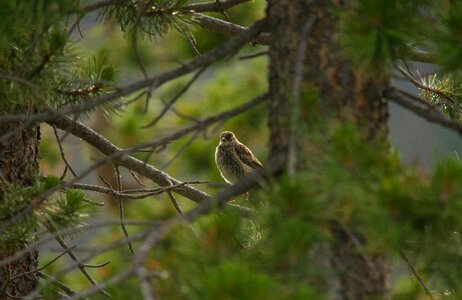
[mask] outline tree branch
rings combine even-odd
[[[454,130],[462,136],[462,123],[450,119],[444,115],[436,111],[429,105],[425,106],[420,102],[415,101],[404,95],[400,90],[393,88],[389,88],[386,92],[386,97],[390,100],[404,107],[420,116],[426,120],[430,122],[438,124],[450,129]]]
[[[421,62],[426,63],[435,64],[435,57],[434,53],[429,52],[416,49],[417,48],[413,48],[412,51],[410,59],[412,61]]]
[[[199,3],[195,3],[189,4],[182,6],[180,10],[183,11],[206,12],[224,12],[224,11],[233,7],[240,4],[252,1],[253,0],[222,0],[220,1],[215,1]]]
[[[191,16],[193,22],[206,29],[210,31],[219,33],[223,34],[227,36],[234,36],[242,34],[248,31],[250,28],[245,27],[229,22],[216,18],[197,13],[192,12],[187,14]],[[255,44],[267,45],[271,45],[271,38],[270,34],[266,33],[261,33],[252,39],[251,42]]]
[[[66,285],[56,279],[55,278],[44,273],[39,271],[37,275],[43,279],[51,281],[51,282],[57,286],[62,290],[69,296],[76,294],[76,292]]]

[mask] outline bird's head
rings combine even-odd
[[[220,144],[225,145],[230,144],[236,141],[236,138],[233,132],[229,131],[225,131],[220,134]]]

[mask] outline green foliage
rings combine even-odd
[[[82,191],[70,189],[66,191],[65,196],[53,198],[48,201],[46,206],[43,210],[43,215],[52,227],[57,230],[70,227],[75,225],[81,222],[86,215],[82,214],[82,210],[87,206],[84,201],[85,195]]]
[[[112,85],[116,78],[116,72],[114,66],[108,62],[107,56],[104,52],[100,52],[90,58],[85,62],[75,63],[70,66],[70,70],[68,70],[55,76],[55,82],[49,84],[56,84],[50,97],[49,104],[56,107],[79,103],[106,93],[113,92]],[[97,108],[106,114],[117,110],[116,108],[120,103],[120,101],[114,101],[109,104],[102,105]],[[94,109],[84,113],[83,116],[88,116]]]
[[[44,298],[45,299],[59,299],[61,295],[60,294],[61,290],[56,285],[49,281],[40,281],[40,286],[41,294]]]
[[[422,26],[425,20],[422,15],[427,1],[403,0],[361,0],[354,3],[350,9],[340,12],[342,32],[341,39],[343,47],[342,51],[359,67],[377,76],[385,74],[389,74],[394,60],[407,58],[409,52],[408,45],[419,41],[423,29]],[[412,14],[408,13],[412,10]]]
[[[151,39],[157,36],[163,36],[171,27],[175,28],[180,32],[186,32],[186,24],[177,13],[178,8],[185,4],[188,1],[164,0],[148,1],[143,2],[125,1],[121,5],[109,6],[102,11],[100,18],[107,22],[115,19],[120,26],[122,30],[128,37],[135,38],[139,36]]]
[[[0,250],[8,252],[21,249],[26,245],[36,239],[36,232],[38,225],[46,219],[56,229],[60,229],[72,226],[82,221],[83,216],[80,211],[85,207],[83,201],[85,196],[81,191],[71,190],[66,191],[65,197],[61,197],[57,196],[51,197],[42,204],[26,213],[23,211],[31,205],[31,200],[38,197],[46,191],[54,187],[60,183],[59,178],[52,176],[42,178],[36,178],[33,185],[24,187],[11,184],[5,184],[2,188],[2,200],[0,203],[0,218],[4,220],[8,220],[19,213],[23,214],[19,219],[5,229],[0,236]]]
[[[437,74],[430,75],[426,78],[421,78],[421,83],[430,89],[420,88],[420,96],[433,105],[441,110],[447,116],[454,120],[462,121],[462,80],[459,72],[445,73],[440,79]]]
[[[437,62],[441,64],[446,70],[460,70],[462,67],[462,43],[461,39],[462,31],[462,3],[458,1],[438,1],[435,6],[435,10],[437,17],[437,21],[430,31],[433,39],[429,46],[433,50],[437,57]]]
[[[195,238],[189,229],[183,228],[170,237],[162,246],[162,250],[159,257],[161,270],[165,270],[169,274],[157,281],[158,289],[163,297],[171,299],[312,299],[323,299],[314,289],[302,282],[306,278],[298,274],[291,276],[280,269],[285,267],[278,265],[273,268],[268,252],[272,251],[265,239],[271,237],[266,232],[273,233],[272,229],[265,229],[263,234],[266,238],[256,237],[260,234],[252,221],[242,219],[239,215],[226,211],[201,220],[198,224],[200,230]],[[300,272],[305,265],[300,265],[296,270]]]
[[[65,24],[63,17],[76,10],[78,3],[71,0],[40,0],[31,2],[26,0],[11,1],[3,0],[0,3],[0,18],[3,23],[8,25],[0,27],[0,57],[13,49],[11,42],[14,41],[24,43],[34,43],[39,42],[43,38],[42,34],[46,33],[50,29],[56,29]],[[20,51],[22,47],[18,47],[14,50]]]
[[[109,86],[114,79],[115,74],[113,68],[104,59],[104,55],[96,57],[86,66],[79,62],[79,56],[75,46],[69,38],[69,33],[65,19],[69,17],[77,11],[78,2],[70,1],[40,0],[33,3],[26,1],[0,1],[0,17],[4,14],[3,22],[9,26],[3,26],[0,32],[0,68],[4,77],[0,82],[0,113],[6,113],[22,111],[27,107],[39,111],[82,102],[92,97],[111,91]]]

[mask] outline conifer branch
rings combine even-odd
[[[386,97],[390,100],[406,108],[420,116],[426,120],[430,122],[438,124],[450,129],[454,130],[462,136],[462,123],[450,119],[441,113],[434,110],[432,106],[428,105],[423,105],[423,100],[418,102],[411,98],[406,96],[405,94],[398,89],[394,88],[389,88],[386,92]]]
[[[398,71],[403,75],[413,84],[417,87],[417,88],[422,89],[435,94],[439,96],[443,99],[445,100],[446,104],[452,107],[457,106],[458,110],[462,106],[453,99],[441,91],[439,90],[423,84],[414,79],[411,74],[410,74],[400,66],[397,66]]]

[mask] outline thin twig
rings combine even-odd
[[[435,299],[431,293],[431,292],[427,287],[425,284],[425,283],[415,268],[412,264],[409,259],[403,251],[398,251],[401,258],[405,261],[408,266],[409,269],[413,275],[418,281],[421,286],[424,290],[425,292],[431,300],[435,300]]]
[[[5,288],[15,280],[21,277],[35,273],[41,271],[56,261],[67,253],[71,250],[75,248],[77,246],[73,246],[68,249],[70,250],[66,250],[44,265],[42,267],[32,270],[22,273],[18,274],[13,277],[3,285],[3,288]]]
[[[86,268],[100,268],[105,266],[109,264],[110,262],[111,264],[111,260],[109,260],[100,264],[81,264]]]
[[[112,196],[127,200],[140,199],[161,194],[162,193],[173,190],[178,189],[186,185],[194,184],[198,184],[209,183],[206,181],[186,181],[180,183],[168,186],[164,186],[156,188],[148,189],[133,189],[127,190],[117,191],[113,189],[95,185],[87,184],[75,183],[69,186],[69,188],[76,188],[100,193],[104,193]]]
[[[190,115],[185,114],[176,109],[177,108],[173,107],[174,106],[170,107],[170,111],[180,118],[183,119],[187,121],[191,121],[196,123],[200,122],[200,120]],[[164,100],[161,99],[161,100],[164,105],[166,104]]]
[[[128,231],[124,223],[124,208],[122,198],[118,197],[117,197],[119,209],[119,217],[121,222],[121,226],[123,230],[125,236],[128,240],[129,236]],[[117,179],[117,187],[118,191],[122,191],[122,182],[121,175],[118,164],[114,164],[114,167]],[[131,242],[128,242],[128,247],[131,253],[134,254],[134,251],[133,246]]]
[[[69,287],[63,283],[59,281],[53,277],[46,274],[42,272],[38,272],[38,276],[42,278],[43,279],[50,281],[62,290],[69,296],[75,295],[77,293]]]
[[[190,138],[175,154],[172,158],[168,160],[165,164],[160,167],[161,169],[165,169],[182,154],[192,143],[196,138],[199,135],[200,131],[196,131]]]
[[[249,30],[249,28],[229,22],[202,14],[193,12],[184,13],[191,18],[192,22],[210,31],[223,34],[229,36],[236,36],[241,34]],[[271,44],[271,35],[267,33],[261,33],[253,38],[251,41],[252,44],[269,45]]]
[[[254,58],[266,55],[270,54],[269,53],[268,49],[263,51],[257,52],[252,54],[240,56],[239,59],[240,60],[245,60]]]
[[[199,77],[206,69],[209,66],[205,66],[200,69],[176,95],[166,104],[165,104],[163,109],[157,117],[147,125],[141,126],[142,129],[147,128],[155,125],[166,113],[175,103],[189,88]]]
[[[93,286],[98,286],[98,284],[94,279],[87,271],[83,265],[82,265],[77,256],[72,250],[72,248],[68,246],[65,242],[60,236],[56,236],[55,239],[69,255],[73,261],[77,264],[77,266],[83,274]],[[52,226],[46,222],[42,222],[43,225],[51,232],[55,231],[54,230]],[[105,291],[101,289],[98,291],[103,295],[112,298],[112,296]]]
[[[75,177],[77,176],[75,171],[73,169],[68,161],[65,156],[63,147],[60,140],[57,130],[55,125],[51,125],[53,129],[56,140],[60,150],[61,157],[64,162],[66,166],[65,170],[62,177],[64,178],[64,176],[67,168]]]
[[[250,2],[253,0],[222,0],[218,1],[214,1],[199,3],[194,3],[185,5],[180,8],[181,11],[185,11],[206,12],[223,12],[237,5],[248,2]]]
[[[129,171],[132,176],[138,184],[144,187],[145,185],[146,187],[146,185],[142,183],[138,177],[133,171],[134,170],[129,169]]]

